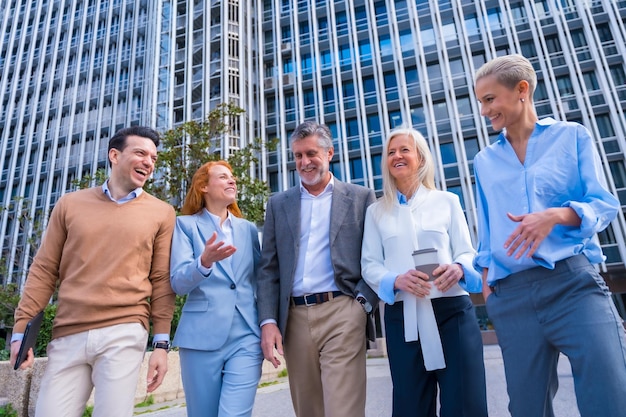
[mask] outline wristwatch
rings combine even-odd
[[[167,353],[168,352],[170,351],[170,343],[167,341],[158,341],[153,343],[153,349],[165,349]]]
[[[363,295],[359,294],[356,298],[357,301],[359,302],[366,313],[367,314],[371,313],[373,309],[372,305],[367,300]]]

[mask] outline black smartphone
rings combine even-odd
[[[19,351],[15,361],[14,370],[17,370],[20,366],[27,358],[28,352],[30,348],[34,348],[42,321],[44,315],[43,311],[32,318],[27,324]]]

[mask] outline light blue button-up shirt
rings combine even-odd
[[[538,121],[528,143],[524,164],[520,162],[503,131],[499,136],[498,140],[477,154],[474,160],[478,213],[479,238],[478,253],[474,261],[475,268],[481,272],[484,267],[489,268],[487,280],[490,285],[510,274],[538,266],[553,269],[556,262],[575,255],[583,254],[594,264],[605,260],[595,234],[603,230],[615,217],[619,208],[619,201],[608,191],[599,156],[592,138],[586,128],[580,124],[568,122],[558,122],[551,118]],[[515,254],[508,256],[503,244],[519,224],[507,218],[507,212],[517,215],[543,211],[553,207],[571,207],[581,219],[580,227],[556,225],[531,258],[524,256],[515,260]]]

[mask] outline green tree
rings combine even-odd
[[[186,122],[162,134],[161,147],[155,170],[156,174],[155,179],[147,184],[147,190],[159,198],[172,204],[179,213],[193,175],[201,165],[207,162],[222,159],[220,150],[223,136],[232,132],[233,121],[238,120],[245,111],[232,103],[224,103],[212,110],[204,120]],[[242,148],[234,151],[226,158],[233,168],[234,173],[238,180],[238,204],[246,218],[253,222],[262,222],[264,215],[264,207],[270,191],[268,185],[256,176],[258,169],[258,156],[263,149],[274,149],[276,140],[264,144],[258,137]]]

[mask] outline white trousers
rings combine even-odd
[[[88,331],[52,340],[47,349],[48,360],[37,399],[35,417],[81,417],[94,386],[95,390],[93,417],[132,417],[134,409],[134,400],[140,368],[146,348],[148,333],[140,323],[126,323]]]

